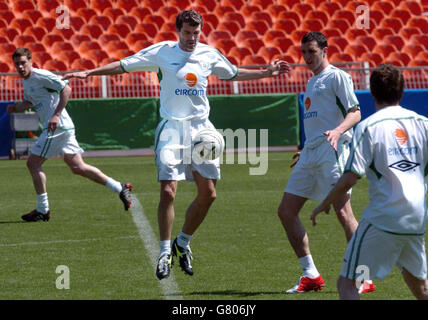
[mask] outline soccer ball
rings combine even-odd
[[[203,129],[196,136],[193,144],[194,148],[194,152],[197,157],[203,160],[212,160],[216,159],[222,155],[224,148],[224,139],[222,135],[218,131],[214,129]]]

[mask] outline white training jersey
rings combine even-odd
[[[349,109],[359,105],[359,103],[354,92],[353,84],[351,76],[347,73],[340,69],[329,64],[324,70],[310,78],[307,84],[304,96],[304,130],[306,138],[305,145],[310,146],[319,143],[321,138],[325,140],[324,132],[335,128],[342,123]],[[342,140],[350,142],[352,138],[352,128],[342,135]]]
[[[170,41],[164,41],[145,48],[134,55],[121,60],[121,66],[125,72],[145,71],[153,71],[158,73],[160,84],[160,115],[163,119],[172,120],[208,119],[210,108],[207,96],[208,75],[214,75],[223,80],[229,80],[236,76],[238,68],[230,63],[218,50],[205,44],[198,43],[194,51],[190,52],[183,51],[179,46],[178,42]]]
[[[428,174],[428,119],[414,112],[398,106],[389,106],[381,109],[357,125],[353,139],[351,151],[345,170],[353,172],[361,177],[366,174],[369,181],[369,205],[364,209],[362,216],[379,229],[389,232],[401,234],[424,234],[427,215],[425,199],[427,188],[425,180]]]
[[[61,79],[61,77],[47,70],[33,68],[31,74],[28,79],[23,79],[24,96],[24,100],[31,102],[35,111],[36,111],[44,129],[46,129],[51,118],[60,100],[60,93],[69,82]],[[74,125],[66,110],[64,109],[61,114],[58,124],[58,128],[63,129],[74,129]]]

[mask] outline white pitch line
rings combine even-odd
[[[108,238],[76,239],[59,240],[32,242],[12,243],[0,244],[0,247],[12,247],[23,246],[42,245],[48,244],[63,243],[71,243],[88,242],[112,240],[130,239],[134,239],[139,237],[138,236],[134,236],[130,235],[132,236],[123,236]]]
[[[157,259],[159,251],[159,244],[155,235],[145,214],[142,206],[135,194],[132,194],[132,202],[131,211],[133,220],[138,230],[141,239],[145,247],[152,264],[154,271],[157,265]],[[181,295],[177,284],[172,273],[171,273],[169,277],[160,281],[159,282],[165,299],[170,300],[179,300],[183,299]],[[155,277],[155,274],[152,275]]]

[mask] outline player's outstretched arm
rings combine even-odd
[[[121,74],[125,72],[122,67],[119,60],[98,68],[76,72],[74,72],[67,74],[63,77],[63,81],[72,78],[77,78],[84,79],[90,76],[101,75],[106,75]]]
[[[275,77],[290,71],[290,67],[288,63],[284,61],[275,60],[274,62],[269,65],[264,69],[251,69],[239,68],[237,76],[232,79],[234,81],[257,80],[263,78]]]
[[[18,112],[22,112],[28,109],[29,109],[33,106],[31,102],[25,100],[18,104],[12,104],[7,106],[7,108],[6,112],[9,114]]]

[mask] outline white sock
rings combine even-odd
[[[314,278],[318,277],[320,275],[314,263],[313,259],[311,255],[309,255],[299,258],[300,263],[303,271],[303,276]]]
[[[190,235],[186,234],[181,231],[177,238],[177,243],[180,247],[184,248],[188,248],[190,245],[190,241],[192,237],[192,235]]]
[[[36,210],[41,213],[44,214],[48,213],[49,209],[48,194],[46,193],[42,194],[37,194],[37,206]]]
[[[171,241],[169,240],[163,240],[165,241],[160,241],[160,252],[159,257],[163,255],[164,254],[171,254]]]
[[[118,194],[122,191],[122,187],[121,183],[109,177],[106,183],[106,187],[107,187],[114,192],[118,193]]]

